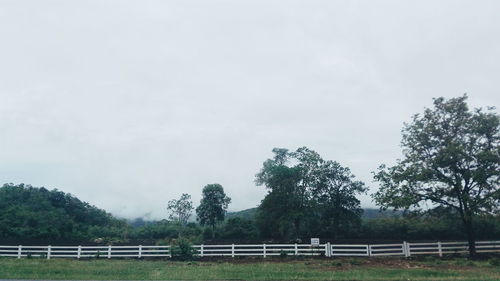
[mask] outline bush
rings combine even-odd
[[[173,240],[172,241],[170,249],[172,260],[188,261],[194,259],[197,251],[193,248],[191,242],[188,240],[184,238],[181,238]]]
[[[284,250],[281,250],[280,253],[280,257],[283,258],[287,257],[288,253]]]

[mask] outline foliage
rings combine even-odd
[[[364,183],[355,180],[349,169],[343,167],[337,162],[323,160],[318,153],[305,147],[302,147],[293,152],[282,148],[273,148],[274,158],[265,161],[261,170],[256,176],[256,183],[269,189],[269,192],[262,201],[256,216],[257,222],[264,236],[276,238],[298,238],[307,234],[308,230],[323,231],[331,231],[336,239],[342,230],[347,228],[352,224],[358,224],[361,213],[360,202],[355,196],[366,191]]]
[[[186,261],[193,260],[196,254],[196,251],[192,246],[191,242],[187,239],[183,238],[178,238],[180,239],[174,239],[170,245],[170,250],[173,261],[174,260]]]
[[[42,245],[93,243],[99,240],[100,244],[129,244],[142,245],[153,244],[170,245],[173,240],[182,237],[196,244],[201,244],[205,240],[213,240],[214,235],[219,243],[260,243],[265,239],[273,238],[274,242],[295,243],[288,236],[270,236],[265,233],[258,219],[248,215],[248,219],[237,217],[226,219],[214,232],[210,226],[204,228],[196,223],[187,223],[184,227],[178,222],[165,220],[157,221],[142,221],[136,226],[126,225],[121,221],[112,218],[108,224],[80,227],[85,230],[77,233],[73,229],[53,231],[49,235],[37,236],[44,228],[35,223],[24,231],[31,236],[39,240],[28,240],[24,237],[14,236],[1,236],[3,243],[23,244],[27,242]],[[467,237],[456,222],[460,217],[458,212],[445,208],[438,208],[423,214],[408,213],[404,214],[388,211],[380,213],[373,210],[364,210],[367,215],[360,223],[343,225],[340,235],[336,238],[354,242],[354,240],[366,243],[374,241],[431,240],[463,240]],[[483,214],[476,217],[473,223],[477,240],[493,240],[500,237],[500,216]],[[305,226],[302,230],[302,237],[307,238],[313,235],[332,242],[335,234],[327,222],[318,215],[312,215],[303,222]],[[23,200],[12,200],[19,197],[13,196],[8,191],[9,197],[2,196],[0,200],[4,207],[7,201],[11,207],[16,205],[20,208],[28,208]],[[71,210],[80,210],[74,207],[69,209],[67,216],[58,216],[59,224],[64,224],[76,215]],[[280,222],[269,219],[266,227],[271,234],[280,226]],[[27,202],[35,205],[39,202],[46,207],[43,199],[32,200],[24,193]],[[13,215],[2,212],[0,217],[8,217]],[[42,214],[29,212],[36,215],[33,219],[38,218]],[[30,218],[25,216],[19,216],[22,221]],[[8,225],[1,224],[0,228],[5,229]],[[29,192],[38,194],[35,188]],[[294,226],[287,224],[289,229]],[[46,222],[52,222],[47,217]],[[5,191],[2,187],[0,193]],[[265,217],[265,213],[259,215]],[[38,211],[44,212],[43,208]]]
[[[434,99],[434,108],[425,110],[423,115],[415,115],[411,123],[405,125],[402,131],[402,145],[404,158],[391,167],[381,166],[375,175],[375,179],[380,183],[380,189],[374,196],[375,201],[384,208],[391,207],[407,209],[417,209],[438,207],[454,209],[459,214],[469,241],[470,254],[475,255],[475,235],[473,225],[474,218],[481,213],[492,214],[499,211],[500,195],[499,183],[500,179],[500,151],[499,116],[490,109],[486,112],[481,109],[470,111],[466,103],[467,95],[464,96],[447,100],[440,98]]]
[[[224,224],[219,233],[218,237],[222,240],[233,240],[231,241],[240,240],[254,240],[258,238],[258,232],[254,223],[252,220],[244,219],[237,217],[226,220]]]
[[[174,199],[169,201],[167,208],[170,213],[169,219],[180,222],[182,225],[186,225],[188,220],[191,215],[192,210],[194,209],[193,204],[191,200],[191,196],[189,194],[183,193],[178,200]]]
[[[342,229],[349,229],[355,225],[359,224],[362,211],[360,207],[360,202],[356,197],[356,195],[366,192],[367,189],[363,182],[354,180],[354,175],[350,172],[349,168],[342,167],[339,163],[331,161],[327,161],[319,167],[319,182],[314,191],[314,195],[318,204],[318,206],[322,213],[322,219],[328,222],[322,228],[331,229],[334,239],[337,239]]]
[[[208,184],[203,188],[202,193],[202,198],[199,205],[196,209],[197,216],[198,220],[201,225],[208,225],[212,227],[212,231],[214,232],[216,224],[224,220],[227,208],[231,200],[224,192],[223,187],[219,184]]]
[[[130,237],[136,241],[145,241],[145,243],[150,243],[156,241],[165,241],[165,244],[169,244],[171,240],[175,239],[179,237],[183,237],[189,239],[193,241],[201,241],[201,235],[203,231],[201,227],[194,223],[187,223],[184,227],[180,223],[164,220],[160,220],[162,221],[151,222],[141,227],[137,227],[131,232]]]
[[[76,240],[85,241],[92,240],[106,234],[119,235],[115,229],[123,229],[127,223],[115,218],[110,214],[76,198],[70,194],[66,194],[55,189],[50,191],[42,187],[38,188],[22,184],[17,185],[11,184],[4,184],[0,189],[0,239],[16,239],[20,241],[30,239],[42,239],[46,241],[53,241]]]

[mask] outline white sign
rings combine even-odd
[[[320,239],[318,238],[311,238],[311,245],[316,245],[317,247],[320,243]]]

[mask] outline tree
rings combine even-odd
[[[328,220],[331,224],[331,229],[336,238],[343,222],[346,227],[349,221],[358,221],[362,212],[359,201],[355,195],[367,191],[363,183],[355,180],[349,169],[341,166],[336,162],[323,160],[318,153],[305,147],[300,148],[291,152],[286,149],[280,148],[273,149],[274,158],[265,161],[261,170],[256,176],[256,183],[264,186],[270,190],[259,207],[259,211],[257,215],[257,222],[263,234],[283,238],[290,236],[286,229],[292,227],[296,239],[304,234],[303,229],[305,224],[311,225],[313,218]]]
[[[299,154],[295,153],[283,148],[273,148],[274,158],[265,161],[261,170],[256,176],[256,185],[263,185],[269,189],[269,193],[260,204],[257,219],[260,226],[270,226],[270,232],[261,228],[261,231],[272,236],[279,236],[283,238],[290,236],[288,229],[292,226],[294,238],[299,238],[302,224],[309,211],[311,194],[309,184],[310,178],[306,176],[309,171],[306,167],[308,166],[305,150],[300,156],[305,160],[296,165],[290,165]]]
[[[367,192],[367,188],[363,182],[355,180],[355,176],[351,172],[349,168],[343,167],[338,163],[334,161],[326,161],[319,168],[318,177],[319,181],[313,192],[315,198],[322,212],[322,218],[328,222],[333,234],[333,239],[338,239],[342,229],[348,229],[350,225],[359,224],[361,215],[363,211],[360,206],[360,202],[356,197],[356,195]]]
[[[216,237],[215,236],[215,228],[218,222],[220,222],[224,220],[227,208],[231,200],[224,192],[223,187],[219,184],[207,184],[203,189],[202,194],[202,198],[199,205],[196,209],[197,216],[199,221],[201,225],[207,225],[211,226],[212,230],[212,238]]]
[[[393,207],[398,209],[415,210],[439,208],[449,208],[458,212],[465,232],[468,238],[470,256],[476,255],[473,222],[477,214],[486,213],[492,214],[499,211],[500,193],[499,186],[500,164],[500,153],[499,116],[490,107],[485,112],[482,108],[470,111],[466,103],[467,95],[447,100],[441,97],[434,100],[434,109],[427,108],[422,115],[414,115],[411,123],[403,125],[402,136],[403,159],[398,161],[393,167],[380,166],[374,177],[380,184],[380,190],[373,195],[375,200],[382,208]]]
[[[194,208],[191,200],[191,196],[189,194],[183,193],[178,201],[174,199],[168,202],[167,208],[170,213],[169,218],[171,220],[178,221],[182,226],[186,225],[188,220],[191,215],[191,213]]]

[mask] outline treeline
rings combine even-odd
[[[267,230],[263,229],[256,218],[256,210],[245,211],[231,214],[216,226],[214,232],[211,226],[204,226],[194,222],[182,223],[175,219],[156,221],[146,221],[139,219],[128,221],[115,218],[110,214],[61,191],[22,185],[5,184],[0,190],[0,244],[116,244],[169,244],[172,240],[182,237],[188,239],[193,243],[233,243],[296,242],[297,238],[279,237],[271,237],[265,234]],[[465,240],[466,236],[457,221],[457,215],[445,211],[423,216],[398,213],[393,216],[387,213],[380,217],[360,219],[356,225],[340,231],[335,239],[332,232],[325,231],[319,224],[317,229],[305,229],[298,239],[307,242],[310,237],[318,237],[330,241],[363,241],[367,242],[413,240]],[[500,235],[500,216],[483,216],[476,223],[477,239],[498,239]],[[304,225],[314,225],[305,218]],[[372,209],[369,216],[374,216]]]

